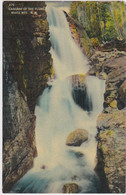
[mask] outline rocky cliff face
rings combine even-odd
[[[125,134],[126,124],[125,122],[126,112],[125,108],[126,104],[125,100],[126,94],[125,76],[126,70],[125,64],[126,58],[126,52],[114,49],[113,51],[109,52],[104,52],[98,51],[91,57],[92,65],[92,69],[90,69],[89,73],[98,77],[106,80],[106,88],[104,96],[104,108],[103,113],[100,114],[97,121],[98,135],[97,137],[98,141],[98,150],[97,152],[98,162],[96,170],[99,175],[102,182],[102,186],[103,192],[120,193],[125,193],[125,168],[126,170],[125,163]]]
[[[7,192],[11,189],[12,185],[30,169],[33,165],[33,159],[37,154],[36,150],[35,141],[35,117],[34,113],[35,103],[37,98],[42,92],[46,85],[46,83],[51,74],[51,66],[52,62],[51,57],[49,52],[50,46],[48,27],[47,18],[46,20],[45,3],[43,2],[4,2],[3,7],[3,55],[4,53],[3,62],[3,86],[4,84],[3,93],[4,97],[3,98],[3,192]],[[28,8],[39,9],[39,11],[27,11],[27,14],[16,14],[9,10],[16,8]]]
[[[35,136],[35,115],[31,114],[27,104],[24,100],[17,87],[17,82],[13,82],[8,85],[5,85],[6,89],[4,89],[4,102],[3,121],[4,119],[3,126],[3,179],[3,190],[4,192],[8,192],[14,183],[16,181],[28,171],[33,165],[33,159],[36,155]]]
[[[97,152],[98,157],[98,161],[97,170],[99,174],[102,181],[102,184],[104,192],[117,193],[124,193],[125,191],[125,168],[126,170],[125,163],[125,141],[126,131],[125,133],[126,125],[125,120],[126,114],[126,110],[124,109],[122,110],[114,110],[110,113],[102,113],[98,118],[98,120],[97,127],[99,131],[98,140],[98,154]],[[101,172],[105,174],[101,174],[101,173]],[[105,185],[106,182],[106,187]]]
[[[10,7],[10,2],[4,2],[4,8],[3,12],[4,16],[3,18],[4,22],[3,34],[4,42],[4,52],[7,60],[10,66],[10,71],[12,71],[14,78],[18,83],[18,87],[20,91],[27,99],[28,105],[31,111],[34,111],[35,103],[36,98],[41,94],[43,89],[45,88],[45,84],[48,78],[51,73],[51,56],[49,52],[50,48],[49,34],[48,30],[48,23],[46,17],[45,6],[45,2],[15,2],[14,7],[23,8],[21,7],[32,8],[37,8],[42,10],[36,12],[34,11],[27,11],[27,14],[14,14],[8,9],[13,7]]]

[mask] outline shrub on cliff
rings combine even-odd
[[[90,39],[93,47],[96,48],[98,47],[100,43],[99,42],[98,38],[96,37]]]

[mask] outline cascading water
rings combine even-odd
[[[30,193],[61,193],[62,191],[63,185],[72,182],[79,184],[79,193],[95,192],[99,192],[99,182],[97,177],[94,172],[96,151],[96,145],[95,136],[97,132],[96,127],[96,120],[98,115],[102,110],[104,87],[104,81],[100,80],[97,78],[89,76],[86,79],[87,92],[92,102],[93,109],[90,115],[76,104],[75,103],[72,96],[72,86],[69,81],[68,76],[81,73],[85,74],[88,70],[88,61],[76,44],[72,38],[67,21],[63,12],[57,8],[51,7],[47,7],[47,11],[50,31],[50,38],[52,46],[51,51],[56,78],[54,80],[51,88],[46,88],[44,92],[40,98],[35,110],[35,113],[37,117],[36,124],[36,140],[38,153],[38,157],[35,159],[34,166],[25,176],[18,181],[16,185],[12,188],[11,192]],[[87,130],[89,135],[88,140],[79,147],[66,146],[66,140],[70,132],[78,128]],[[77,156],[80,152],[85,155]]]

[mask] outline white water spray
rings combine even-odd
[[[52,46],[51,51],[56,79],[54,79],[51,89],[46,88],[43,94],[39,99],[39,104],[36,106],[35,113],[37,117],[36,124],[36,140],[38,153],[38,157],[35,159],[34,168],[27,173],[17,184],[12,191],[17,192],[52,193],[61,193],[64,184],[71,182],[77,183],[80,187],[80,192],[99,192],[95,183],[96,177],[93,170],[95,165],[96,143],[95,138],[96,132],[96,118],[102,109],[104,88],[104,81],[103,81],[91,76],[87,77],[86,81],[89,97],[91,98],[93,106],[93,111],[89,116],[87,111],[82,110],[74,101],[72,95],[72,88],[67,78],[68,76],[81,73],[85,74],[88,70],[88,62],[86,57],[82,53],[72,38],[64,13],[56,8],[48,7],[47,11],[50,30],[50,38]],[[89,139],[79,147],[74,147],[66,146],[65,142],[70,132],[78,128],[85,129],[89,132]],[[77,158],[77,152],[81,152],[85,155],[80,158]],[[76,180],[72,181],[74,177]]]

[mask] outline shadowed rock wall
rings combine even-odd
[[[3,4],[3,192],[7,192],[11,189],[12,185],[26,173],[33,165],[33,159],[37,154],[35,142],[35,120],[36,118],[34,114],[35,104],[37,97],[41,94],[44,89],[46,85],[47,81],[51,74],[51,66],[52,62],[50,53],[49,52],[50,46],[47,17],[45,10],[45,2],[22,2],[5,2]],[[37,7],[42,9],[36,12],[32,12],[28,11],[27,14],[12,14],[9,10],[11,3],[12,3],[14,7],[29,7],[33,8]]]

